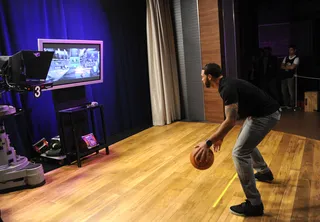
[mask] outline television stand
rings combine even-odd
[[[109,148],[107,144],[105,124],[104,117],[103,106],[98,104],[93,106],[89,105],[79,106],[62,110],[59,111],[59,119],[61,126],[61,133],[62,131],[61,139],[61,143],[62,147],[66,150],[66,145],[65,141],[66,139],[64,134],[64,130],[63,117],[67,117],[70,120],[71,124],[74,148],[69,152],[66,153],[66,158],[69,164],[71,162],[70,159],[75,156],[77,160],[78,167],[81,167],[81,158],[89,155],[93,153],[99,153],[99,150],[104,149],[106,150],[106,155],[109,155]],[[98,108],[100,112],[103,141],[98,141],[98,144],[96,146],[88,148],[83,146],[80,147],[80,143],[79,143],[81,136],[85,135],[79,135],[77,128],[77,124],[73,118],[76,113],[83,112],[87,112],[89,115],[91,120],[91,124],[94,136],[96,137],[97,135],[96,125],[94,119],[94,110]]]

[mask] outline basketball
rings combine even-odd
[[[196,153],[198,149],[199,148],[195,148],[190,154],[190,161],[191,163],[196,169],[201,170],[205,170],[211,167],[214,161],[214,154],[212,150],[210,148],[208,152],[209,157],[207,158],[208,160],[204,162],[201,162],[195,158]]]

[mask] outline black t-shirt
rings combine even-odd
[[[277,111],[281,107],[276,100],[275,100],[266,93],[254,85],[244,80],[225,77],[223,77],[220,81],[219,91],[220,95],[223,100],[225,106],[235,103],[238,103],[238,114],[241,119],[249,116],[256,117],[260,117],[264,116],[269,115]]]
[[[284,79],[291,78],[294,76],[296,70],[295,69],[293,70],[285,70],[284,73]],[[294,56],[291,60],[289,57],[290,56],[287,56],[285,62],[285,64],[290,64],[291,66],[294,62],[294,61],[297,57],[298,56]]]

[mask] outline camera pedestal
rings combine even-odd
[[[33,188],[41,186],[45,184],[44,170],[41,164],[38,164],[29,162],[27,158],[23,156],[16,155],[15,149],[11,146],[8,134],[6,134],[3,119],[16,114],[16,110],[13,106],[0,105],[0,193],[4,193],[12,190],[28,188]]]

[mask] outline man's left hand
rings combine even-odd
[[[199,161],[200,162],[204,162],[208,160],[207,158],[209,157],[209,151],[210,147],[207,146],[206,142],[202,142],[199,144],[194,148],[198,149],[195,154],[195,159]]]

